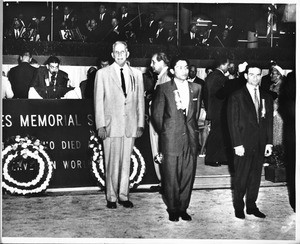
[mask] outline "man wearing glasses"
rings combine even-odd
[[[41,98],[48,99],[58,99],[64,96],[66,93],[74,88],[69,86],[70,81],[67,73],[59,69],[60,61],[56,56],[50,56],[46,62],[46,66],[40,66],[37,71],[32,81],[31,85],[35,90]],[[29,94],[29,98],[33,98],[30,96]]]
[[[130,159],[134,144],[136,138],[141,136],[143,132],[145,111],[144,102],[144,89],[142,73],[138,70],[129,66],[127,59],[129,55],[127,44],[121,41],[116,41],[112,47],[112,56],[115,61],[109,66],[101,69],[97,71],[95,79],[94,97],[95,117],[96,128],[99,136],[103,141],[104,151],[106,184],[106,192],[107,208],[113,209],[117,208],[117,202],[126,208],[132,208],[133,204],[129,199]]]

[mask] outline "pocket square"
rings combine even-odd
[[[193,101],[197,101],[199,99],[197,98],[193,98]]]

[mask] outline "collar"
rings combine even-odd
[[[164,67],[158,76],[158,80],[159,79],[167,72],[168,68],[168,66]]]
[[[125,63],[123,67],[119,66],[115,61],[112,65],[113,67],[117,72],[118,73],[119,73],[121,68],[123,68],[123,72],[125,69],[129,69],[127,62]]]
[[[225,75],[224,71],[219,68],[215,68],[224,74]]]

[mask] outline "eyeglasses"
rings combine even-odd
[[[123,50],[124,51],[114,51],[115,56],[116,55],[120,55],[118,56],[123,55],[127,52]]]

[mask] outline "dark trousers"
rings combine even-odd
[[[257,208],[256,202],[258,195],[261,179],[262,168],[263,162],[263,157],[258,154],[253,154],[251,155],[241,157],[236,155],[235,154],[234,165],[235,172],[234,179],[234,206],[235,210],[242,211],[244,208],[244,201],[243,199],[246,194],[246,209],[253,209]]]
[[[187,143],[181,155],[179,156],[164,155],[164,159],[161,165],[162,181],[162,193],[163,199],[167,207],[167,212],[174,212],[185,211],[188,207],[190,202],[192,189],[194,181],[196,169],[196,157],[192,155],[191,151]]]
[[[207,140],[205,161],[208,162],[222,162],[227,161],[227,157],[226,146],[224,140],[224,131],[223,126],[221,120],[217,119],[215,119],[211,121],[211,129],[208,136]]]

